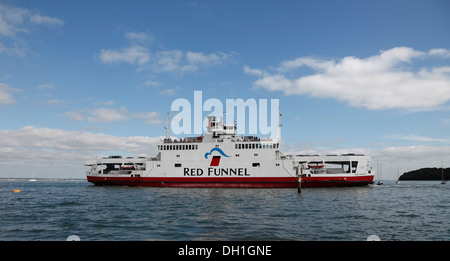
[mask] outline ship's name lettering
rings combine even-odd
[[[205,170],[201,168],[184,168],[184,176],[204,176],[202,175],[209,176],[251,176],[248,172],[247,168],[208,168],[206,172]]]

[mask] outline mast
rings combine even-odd
[[[399,179],[400,175],[399,172],[399,168],[397,164],[397,179],[395,183],[398,184],[400,183]]]
[[[377,160],[377,164],[378,176],[378,180],[377,185],[383,185],[382,176],[381,165],[381,161],[380,163],[378,158]]]
[[[277,133],[277,139],[280,144],[281,142],[281,125],[282,127],[281,120],[281,115],[282,117],[280,110],[280,106],[278,112],[279,116],[279,121]]]
[[[166,138],[167,140],[170,139],[169,126],[169,112],[167,112],[166,117],[166,124],[165,128],[166,130]]]
[[[447,183],[444,178],[444,173],[443,160],[442,161],[442,179],[441,184],[446,184]]]

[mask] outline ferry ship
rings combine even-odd
[[[227,125],[223,123],[223,119],[215,116],[208,116],[208,125],[207,130],[202,136],[190,137],[182,139],[174,139],[170,137],[168,126],[166,126],[166,137],[157,145],[158,151],[157,157],[125,158],[118,156],[103,157],[85,161],[85,165],[91,168],[86,173],[88,181],[96,185],[148,186],[159,187],[213,187],[236,188],[292,188],[334,186],[358,186],[372,184],[374,174],[369,170],[368,163],[371,157],[353,154],[337,156],[325,156],[285,155],[280,151],[281,131],[281,124],[278,125],[278,131],[276,139],[237,135],[235,125]]]

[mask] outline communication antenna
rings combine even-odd
[[[164,127],[166,130],[166,139],[169,139],[170,138],[169,127],[169,112],[167,112],[166,117],[166,126]]]

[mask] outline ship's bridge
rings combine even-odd
[[[224,124],[222,116],[218,121],[216,116],[208,116],[208,123],[206,132],[204,135],[191,137],[181,138],[173,138],[168,136],[162,140],[163,144],[157,146],[159,150],[166,150],[167,146],[164,146],[164,144],[172,145],[182,144],[179,146],[174,147],[181,150],[187,149],[186,150],[196,149],[199,147],[196,144],[206,142],[206,143],[213,142],[233,142],[256,143],[260,143],[259,148],[262,146],[269,148],[269,143],[271,148],[279,148],[279,141],[273,139],[269,137],[265,138],[260,138],[256,136],[244,136],[236,134],[236,126],[234,125]],[[244,148],[258,148],[258,146],[252,145],[243,145],[236,145],[236,148],[240,147]],[[193,144],[192,146],[187,146],[181,145],[186,143]]]
[[[228,125],[223,123],[223,118],[221,117],[218,121],[216,116],[207,116],[208,120],[208,126],[207,131],[208,133],[212,133],[214,135],[236,135],[236,126],[234,125]]]

